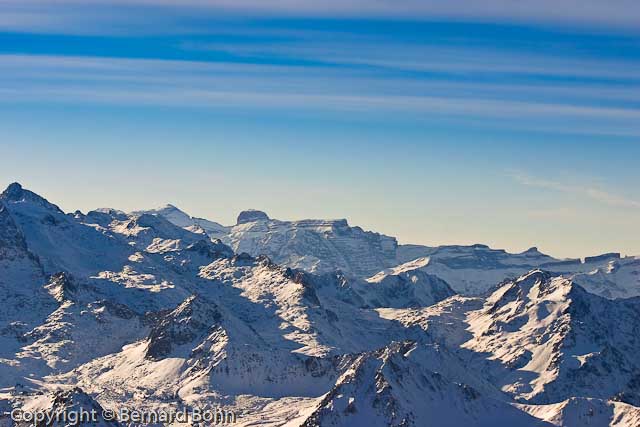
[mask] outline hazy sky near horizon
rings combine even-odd
[[[336,1],[172,0],[0,0],[0,187],[16,181],[69,211],[109,206],[128,211],[172,203],[193,215],[231,225],[240,210],[256,207],[279,219],[348,218],[351,224],[398,237],[402,243],[443,244],[484,243],[514,252],[537,246],[543,251],[563,258],[613,251],[640,256],[640,6],[634,1],[565,0],[528,2],[455,0],[448,2],[405,0],[394,2],[351,0]]]

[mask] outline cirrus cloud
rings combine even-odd
[[[450,0],[445,2],[438,0],[329,0],[321,2],[305,0],[183,0],[0,0],[0,29],[36,31],[89,32],[116,32],[125,30],[150,30],[167,32],[184,29],[179,19],[188,18],[212,18],[228,15],[239,17],[270,17],[353,18],[357,19],[370,18],[425,20],[442,20],[484,22],[566,25],[630,31],[636,32],[640,25],[640,7],[636,0],[560,0],[517,1],[509,0]],[[149,21],[163,24],[149,28]]]
[[[640,209],[640,200],[637,200],[619,195],[612,191],[601,187],[586,184],[582,185],[570,184],[556,180],[532,176],[522,172],[516,171],[512,171],[507,174],[519,183],[526,186],[539,188],[564,193],[576,195],[607,205],[620,208],[636,209]]]

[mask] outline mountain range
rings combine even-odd
[[[15,182],[0,195],[0,409],[0,426],[15,425],[7,414],[13,409],[63,414],[80,408],[158,410],[223,408],[237,415],[236,425],[291,426],[640,426],[640,258],[611,253],[583,259],[555,259],[532,248],[518,255],[480,245],[431,247],[399,244],[397,239],[350,225],[346,220],[279,221],[258,210],[243,211],[231,227],[188,215],[172,205],[146,211],[127,213],[114,209],[68,213]],[[120,425],[122,420],[99,419],[95,425]]]
[[[396,238],[350,226],[346,219],[286,221],[272,219],[264,212],[253,210],[241,212],[235,225],[225,226],[209,220],[194,218],[171,204],[161,208],[141,212],[160,216],[180,227],[202,232],[228,245],[237,253],[245,252],[253,256],[266,255],[276,263],[315,273],[340,272],[352,278],[367,280],[384,270],[399,269],[421,270],[435,275],[448,282],[456,292],[471,295],[480,295],[505,279],[514,277],[535,269],[541,269],[575,279],[591,292],[609,298],[640,296],[640,258],[633,256],[622,257],[619,253],[607,253],[584,258],[558,259],[542,253],[535,246],[521,253],[513,254],[481,244],[466,246],[453,245],[433,247],[411,244],[399,244]]]

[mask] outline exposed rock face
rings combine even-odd
[[[161,317],[151,331],[149,336],[146,357],[153,360],[159,360],[171,354],[175,348],[193,341],[199,337],[204,337],[212,328],[217,327],[221,319],[221,315],[216,306],[200,297],[193,295],[187,299],[174,310]]]
[[[7,207],[0,201],[0,257],[17,256],[18,253],[25,254],[27,253],[27,247],[24,236],[18,228]]]
[[[317,273],[323,273],[339,270],[352,277],[367,277],[376,273],[381,269],[395,264],[395,251],[397,244],[395,239],[377,233],[367,232],[358,227],[350,227],[346,220],[317,220],[287,221],[271,220],[259,214],[260,219],[240,223],[230,229],[228,235],[222,237],[223,241],[228,244],[237,252],[246,252],[255,256],[263,254],[268,256],[276,263]]]
[[[240,213],[237,219],[237,224],[244,224],[249,222],[262,221],[267,221],[270,219],[266,213],[258,210],[245,210]]]
[[[59,303],[63,303],[65,301],[71,300],[77,290],[77,286],[73,282],[69,275],[63,272],[52,275],[48,283],[45,287],[48,291]]]

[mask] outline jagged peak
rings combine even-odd
[[[8,198],[13,196],[11,195],[18,195],[22,193],[23,189],[23,188],[21,184],[17,182],[13,182],[6,188],[2,194],[2,195],[7,197]]]
[[[174,310],[162,315],[152,329],[148,337],[148,345],[145,357],[152,360],[160,360],[168,356],[175,347],[185,344],[204,334],[221,321],[222,316],[216,304],[197,294],[193,294],[180,303]]]
[[[541,269],[537,269],[531,271],[517,279],[515,282],[519,287],[528,290],[534,285],[538,285],[540,295],[548,294],[560,288],[566,289],[567,293],[572,292],[577,288],[585,292],[580,286],[576,284],[573,280],[556,273],[552,273]]]
[[[511,288],[518,289],[518,295],[527,295],[530,290],[534,287],[538,287],[538,298],[550,294],[560,289],[560,288],[564,289],[563,293],[567,293],[571,292],[573,288],[577,286],[573,281],[557,273],[553,273],[540,269],[534,269],[514,280],[508,283]]]
[[[50,294],[52,296],[60,303],[72,299],[77,290],[77,287],[72,278],[67,272],[61,272],[54,274],[50,277],[49,282],[45,287]]]
[[[551,273],[540,269],[535,269],[513,280],[507,280],[497,287],[490,295],[487,300],[487,312],[495,312],[507,304],[513,302],[519,302],[520,304],[537,303],[549,298],[556,299],[575,299],[582,300],[582,296],[587,293],[584,289],[571,280],[561,275]],[[549,297],[554,294],[556,297]]]
[[[49,202],[44,198],[33,192],[23,188],[21,184],[17,182],[14,182],[7,187],[0,195],[0,199],[10,203],[23,202],[30,202],[54,211],[58,213],[63,213],[63,211],[56,205]]]
[[[540,252],[538,247],[534,246],[522,252],[522,255],[536,255],[534,256],[545,255]]]
[[[259,221],[267,221],[271,218],[264,212],[259,210],[251,209],[240,212],[237,219],[237,224],[242,224],[250,222]]]

